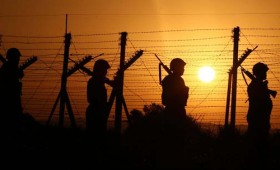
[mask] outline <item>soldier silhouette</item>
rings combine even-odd
[[[247,91],[249,99],[249,107],[247,115],[248,129],[248,134],[253,136],[258,137],[261,139],[265,139],[269,134],[270,126],[270,117],[273,106],[272,101],[270,97],[270,90],[268,89],[267,72],[269,69],[266,64],[259,62],[260,63],[256,63],[253,67],[253,74],[255,77],[248,86]]]
[[[22,85],[20,81],[23,76],[23,70],[19,70],[19,63],[21,55],[20,51],[16,48],[9,48],[6,54],[6,59],[7,59],[6,63],[3,59],[4,62],[1,68],[0,75],[0,87],[1,91],[0,100],[0,104],[1,114],[4,119],[3,123],[9,126],[16,125],[13,123],[16,123],[21,118],[23,113],[22,109],[21,98],[21,87]]]
[[[186,64],[182,59],[178,58],[173,58],[170,63],[170,71],[168,75],[161,81],[162,87],[162,104],[165,106],[163,111],[161,125],[162,135],[163,133],[162,139],[168,147],[164,147],[165,151],[171,155],[176,155],[176,159],[169,159],[165,161],[166,166],[174,165],[181,161],[182,156],[177,156],[180,155],[184,155],[182,148],[184,147],[185,143],[185,137],[187,126],[187,116],[186,109],[189,93],[189,89],[186,85],[182,77],[181,77],[184,73],[184,68]]]
[[[186,86],[182,76],[184,72],[184,68],[186,64],[182,59],[178,58],[174,58],[170,63],[170,70],[172,73],[166,76],[162,81],[162,103],[165,107],[165,113],[168,118],[174,119],[179,120],[177,121],[184,120],[186,117],[186,111],[185,107],[187,104],[187,102],[189,94],[189,88]]]
[[[105,86],[105,83],[109,83],[111,81],[105,76],[107,75],[107,71],[110,67],[109,63],[106,60],[100,59],[95,62],[93,69],[93,73],[92,77],[88,80],[87,87],[87,100],[89,104],[86,111],[86,127],[87,131],[96,135],[102,135],[106,132],[107,128],[108,111],[107,96],[107,90]]]
[[[269,69],[267,65],[263,63],[259,62],[253,66],[253,77],[251,82],[248,86],[247,91],[249,99],[249,108],[247,114],[247,118],[248,126],[247,133],[252,143],[251,143],[254,150],[250,151],[250,152],[255,154],[250,158],[255,160],[258,167],[265,168],[268,164],[267,159],[268,161],[268,154],[269,148],[268,142],[269,132],[271,127],[270,122],[270,117],[273,106],[272,99],[271,101],[270,94],[275,98],[277,92],[273,91],[268,88],[267,73]]]

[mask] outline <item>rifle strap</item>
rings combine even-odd
[[[244,75],[244,73],[241,69],[242,76],[247,86],[248,86],[248,83]]]
[[[248,83],[245,76],[243,71],[241,69],[241,73],[244,80],[247,86],[248,86]],[[244,102],[247,103],[249,99],[249,98]]]

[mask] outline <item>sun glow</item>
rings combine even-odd
[[[198,76],[200,80],[207,83],[212,81],[215,77],[215,73],[214,69],[208,66],[203,66],[205,67],[202,67],[199,69]]]

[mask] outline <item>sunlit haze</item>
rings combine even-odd
[[[215,72],[212,68],[208,66],[203,66],[205,67],[200,68],[198,74],[200,80],[207,83],[207,82],[211,82],[214,78],[215,76]]]

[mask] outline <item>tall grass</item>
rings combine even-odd
[[[38,163],[45,168],[62,167],[62,169],[79,169],[108,168],[162,168],[209,169],[238,169],[246,167],[251,168],[271,168],[280,169],[280,133],[271,134],[268,140],[268,144],[265,150],[259,150],[256,146],[256,141],[253,141],[243,133],[237,131],[233,134],[229,134],[222,128],[215,134],[208,130],[206,130],[189,115],[185,120],[180,122],[175,121],[165,120],[162,114],[162,108],[155,105],[151,107],[147,107],[145,112],[135,110],[131,118],[132,122],[121,135],[110,129],[102,140],[91,134],[86,133],[85,129],[81,128],[69,128],[53,126],[46,126],[37,122],[27,114],[18,129],[10,130],[2,128],[2,144],[1,146],[3,163],[14,162],[14,164],[8,164],[9,168],[19,165],[30,168]]]

